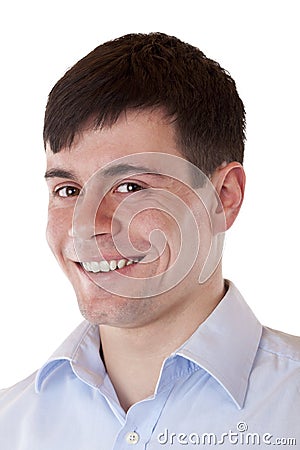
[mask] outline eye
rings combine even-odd
[[[72,186],[63,186],[65,187],[61,187],[55,190],[55,194],[56,196],[65,198],[70,197],[74,197],[79,195],[80,193],[80,189],[76,187]]]
[[[143,187],[136,183],[132,182],[125,182],[121,184],[116,188],[115,192],[122,193],[130,193],[138,191],[144,189]]]

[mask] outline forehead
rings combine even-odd
[[[59,152],[54,154],[48,146],[46,147],[47,165],[47,170],[54,168],[59,168],[75,172],[84,178],[91,176],[94,172],[115,161],[126,156],[139,154],[139,165],[147,165],[148,158],[147,153],[164,153],[178,157],[183,158],[176,141],[176,131],[174,125],[170,123],[162,112],[156,111],[136,111],[123,114],[114,125],[100,129],[93,129],[88,127],[77,134],[71,147],[69,148],[64,148]]]

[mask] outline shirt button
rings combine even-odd
[[[134,444],[138,443],[139,439],[139,437],[138,433],[134,432],[130,432],[126,434],[126,442],[129,444]]]

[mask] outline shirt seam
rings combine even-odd
[[[79,348],[92,326],[92,325],[88,323],[87,326],[86,330],[85,330],[75,348],[71,354],[71,362],[75,361],[75,356],[78,351]]]
[[[288,359],[292,361],[300,363],[300,359],[298,356],[298,358],[282,353],[277,351],[271,350],[260,345],[259,344],[259,349],[266,352],[277,356],[283,358]]]
[[[192,367],[182,370],[180,374],[176,375],[178,374],[172,376],[160,387],[159,392],[163,392],[164,389],[167,388],[170,383],[183,377],[189,375],[198,371],[202,369],[202,367],[198,365],[195,364],[195,367]]]
[[[43,379],[47,378],[48,374],[53,371],[56,367],[69,360],[65,359],[61,359],[59,360],[54,360],[52,365],[50,361],[50,363],[48,367],[46,369],[44,374]]]

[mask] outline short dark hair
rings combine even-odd
[[[57,154],[63,147],[70,147],[76,134],[92,119],[95,129],[113,125],[123,112],[133,109],[161,108],[174,121],[177,134],[177,142],[183,156],[208,175],[224,162],[237,161],[243,163],[245,132],[245,115],[244,106],[237,92],[234,80],[218,63],[206,57],[199,49],[176,38],[162,33],[129,34],[100,45],[73,66],[56,84],[50,92],[46,109],[43,135],[45,144],[48,142],[52,151]]]

